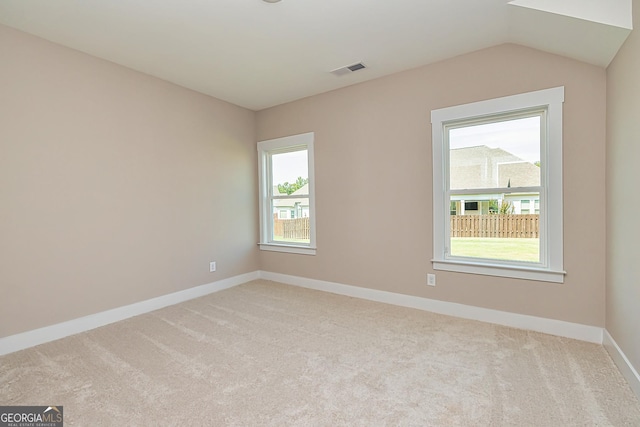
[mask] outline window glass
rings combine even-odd
[[[449,176],[451,189],[505,188],[540,186],[540,168],[534,165],[540,160],[540,146],[541,118],[537,116],[508,120],[499,120],[494,122],[471,125],[461,125],[448,129],[450,160]]]
[[[284,210],[285,217],[274,215],[275,220],[272,228],[271,241],[277,242],[310,243],[309,205],[308,176],[308,158],[307,149],[288,152],[271,154],[271,180],[274,192],[272,202],[274,214]],[[306,217],[302,217],[303,211],[307,213]]]
[[[520,200],[524,195],[529,199],[538,200],[540,196],[540,167],[542,112],[526,117],[501,116],[468,123],[456,123],[446,127],[449,150],[449,167],[450,205],[460,206],[460,212],[455,211],[450,219],[450,244],[449,257],[459,257],[540,263],[539,232],[539,219],[523,215],[520,209]],[[484,191],[475,193],[475,189]]]

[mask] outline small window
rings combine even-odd
[[[564,99],[564,88],[556,88],[541,91],[469,104],[432,111],[433,143],[434,269],[557,282],[564,281],[562,254],[562,103]],[[450,206],[462,202],[462,211],[455,215]]]
[[[477,211],[478,209],[478,202],[476,201],[474,202],[465,202],[465,211]]]
[[[260,193],[260,249],[266,250],[314,255],[316,250],[315,243],[315,213],[313,151],[314,133],[293,136],[258,142]]]

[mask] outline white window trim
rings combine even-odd
[[[562,105],[564,101],[564,86],[435,110],[431,111],[433,162],[433,237],[434,257],[432,261],[433,269],[467,273],[562,283],[566,273],[563,269],[563,209],[562,180]],[[494,262],[490,260],[447,259],[445,253],[449,216],[444,214],[449,212],[449,201],[445,200],[446,188],[445,165],[449,152],[445,150],[444,127],[449,122],[495,115],[536,108],[543,107],[547,109],[548,131],[546,142],[541,148],[541,185],[546,188],[546,207],[540,210],[545,214],[541,219],[540,242],[541,262],[539,266],[528,266],[516,263]]]
[[[314,132],[262,141],[257,143],[258,157],[259,189],[260,237],[259,248],[263,250],[309,255],[316,255],[315,196],[314,151]],[[273,223],[271,219],[273,215],[271,206],[269,202],[269,193],[272,189],[269,177],[268,156],[270,152],[292,148],[302,148],[307,149],[308,173],[310,237],[310,244],[289,242],[281,243],[270,241]]]

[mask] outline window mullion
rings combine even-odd
[[[517,187],[495,188],[462,189],[448,190],[449,195],[470,195],[470,196],[482,194],[512,194],[523,193],[538,192],[544,187],[540,186],[533,186],[529,187]]]

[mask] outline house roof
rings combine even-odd
[[[273,201],[274,207],[281,208],[293,208],[298,204],[301,206],[309,206],[309,201],[308,197],[301,197],[298,198],[277,199]],[[308,184],[305,185],[291,194],[291,196],[308,196],[309,193]]]
[[[631,30],[631,0],[579,1],[523,0],[389,1],[285,0],[272,4],[257,0],[180,0],[131,1],[127,0],[90,1],[65,0],[45,1],[22,1],[0,0],[0,23],[44,38],[48,40],[253,110],[258,110],[424,65],[481,49],[506,43],[515,43],[605,67],[610,63]],[[367,68],[353,73],[349,71],[338,77],[329,71],[363,61]]]
[[[540,168],[500,148],[491,148],[485,145],[455,149],[450,150],[450,189],[459,189],[500,188],[511,187],[528,187],[540,185]]]

